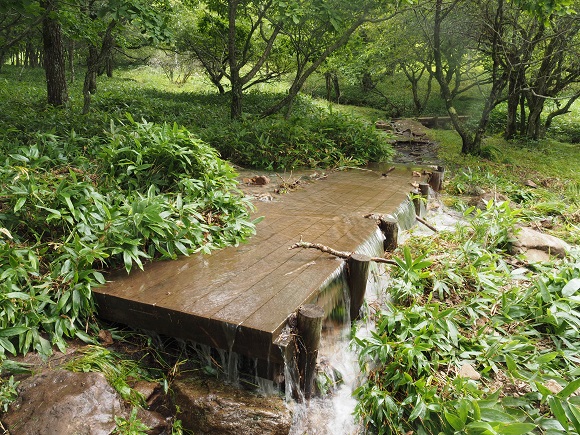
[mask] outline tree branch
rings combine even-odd
[[[320,244],[301,241],[291,245],[288,249],[290,250],[300,248],[311,249],[315,249],[325,253],[327,253],[339,258],[346,259],[350,258],[353,252],[339,251],[327,246]],[[370,257],[371,261],[384,264],[397,265],[395,261],[387,259],[380,257]]]

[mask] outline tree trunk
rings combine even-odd
[[[114,41],[113,35],[112,33],[117,23],[116,20],[112,20],[109,24],[104,34],[100,51],[97,48],[94,44],[89,44],[89,53],[87,59],[87,69],[83,86],[83,93],[84,101],[82,114],[86,114],[90,109],[91,95],[97,92],[97,78],[99,67],[104,64],[107,55],[111,52]]]
[[[553,119],[556,117],[570,112],[570,108],[575,101],[580,97],[580,92],[579,92],[569,98],[565,105],[554,111],[548,114],[544,126],[544,131],[547,131],[550,127]]]
[[[73,39],[69,39],[68,44],[68,61],[69,75],[69,79],[70,83],[73,83],[75,78],[74,75],[75,75],[74,64],[74,57],[75,43]]]
[[[362,88],[364,92],[368,92],[372,91],[375,87],[371,74],[367,71],[366,70],[363,74],[362,79]]]
[[[283,108],[286,108],[286,117],[288,117],[291,111],[295,99],[298,94],[311,74],[316,71],[325,60],[334,52],[346,44],[355,30],[359,28],[366,20],[366,16],[361,16],[358,20],[351,25],[337,40],[323,51],[319,56],[307,69],[305,65],[298,68],[297,72],[286,96],[277,103],[267,109],[262,113],[262,117],[267,117],[277,112]]]
[[[449,85],[449,79],[445,74],[443,67],[443,62],[441,50],[441,25],[445,15],[442,11],[443,4],[443,0],[436,0],[435,18],[433,44],[433,50],[435,66],[435,78],[440,86],[441,96],[444,101],[453,126],[462,139],[462,154],[480,154],[480,141],[476,143],[462,123],[456,110],[453,103],[453,95]]]
[[[506,127],[505,130],[504,135],[506,139],[513,139],[517,133],[518,129],[518,125],[517,121],[518,119],[519,99],[520,101],[519,81],[516,77],[520,74],[516,74],[515,77],[510,78],[508,90],[507,109]]]
[[[113,69],[114,65],[113,58],[113,52],[112,47],[113,49],[113,43],[112,43],[110,48],[106,54],[105,63],[105,72],[107,76],[107,77],[112,78],[113,76]]]
[[[242,105],[243,95],[243,89],[238,77],[237,79],[233,79],[232,82],[231,96],[230,115],[231,119],[240,119],[242,115],[242,111],[243,107]]]
[[[339,76],[335,73],[332,74],[332,79],[334,91],[335,92],[336,102],[339,103],[340,101],[341,94],[339,81],[338,77]]]
[[[526,110],[525,97],[522,93],[520,96],[519,102],[520,106],[520,121],[519,125],[520,135],[523,136],[525,135],[526,125]]]
[[[240,78],[240,67],[238,63],[236,47],[236,20],[238,4],[238,0],[229,0],[228,3],[229,7],[228,14],[228,23],[229,27],[228,32],[228,60],[230,72],[231,92],[230,117],[233,119],[240,119],[242,115],[243,84]]]
[[[542,131],[541,114],[543,109],[544,103],[544,99],[535,97],[528,100],[529,112],[526,129],[526,136],[531,139],[538,140],[541,136]]]
[[[56,106],[63,106],[68,100],[68,93],[65,72],[65,63],[61,27],[59,22],[49,14],[45,15],[42,21],[43,51],[44,49],[44,64],[47,88],[47,100],[49,104]],[[57,0],[43,0],[40,5],[50,12],[57,10]]]
[[[334,101],[339,102],[341,93],[340,92],[340,87],[337,74],[334,72],[325,72],[326,92],[326,97],[327,101]],[[332,99],[332,93],[333,89],[335,94],[335,100]]]
[[[97,89],[97,78],[98,58],[98,54],[97,49],[92,43],[89,47],[89,53],[87,59],[87,70],[85,74],[83,89],[83,95],[84,101],[82,114],[87,114],[90,109],[91,98],[91,94],[95,93]]]

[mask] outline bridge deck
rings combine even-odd
[[[362,217],[369,212],[392,214],[408,195],[413,179],[410,169],[398,168],[384,177],[380,171],[354,170],[331,173],[327,178],[313,182],[294,192],[275,196],[272,202],[256,202],[256,216],[265,216],[257,226],[257,234],[246,243],[206,255],[194,255],[176,260],[147,264],[144,271],[114,274],[107,285],[94,290],[100,317],[135,327],[228,350],[271,363],[281,363],[280,351],[274,343],[289,316],[305,303],[325,304],[320,298],[326,281],[341,270],[342,263],[329,255],[313,250],[288,250],[289,246],[299,240],[321,243],[339,250],[354,251],[377,232],[375,221]]]

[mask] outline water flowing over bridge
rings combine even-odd
[[[283,355],[276,341],[290,316],[305,304],[316,304],[324,308],[327,316],[342,297],[344,280],[340,278],[344,262],[320,251],[287,248],[301,239],[330,246],[338,250],[350,252],[382,250],[382,240],[375,221],[364,217],[368,213],[395,214],[409,208],[408,195],[413,188],[411,183],[421,181],[413,175],[412,168],[398,167],[386,174],[379,167],[375,170],[349,170],[332,172],[326,178],[315,181],[287,194],[275,195],[271,201],[257,201],[255,215],[265,217],[257,226],[257,234],[246,243],[206,255],[198,254],[172,261],[153,262],[145,265],[144,271],[134,271],[129,275],[122,272],[109,275],[107,285],[94,290],[100,317],[138,328],[236,353],[252,359],[261,378],[275,379],[283,366]]]

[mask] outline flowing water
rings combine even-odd
[[[295,404],[291,435],[357,435],[363,433],[363,429],[355,420],[354,413],[357,402],[351,394],[359,385],[364,375],[359,370],[358,357],[351,345],[352,331],[362,335],[368,334],[370,326],[363,320],[358,320],[352,329],[349,314],[349,305],[348,286],[343,273],[339,278],[343,289],[344,301],[343,318],[337,322],[334,318],[327,321],[323,329],[319,354],[320,373],[318,377],[319,390],[327,389],[323,395],[313,398],[309,401]],[[384,294],[385,276],[383,267],[371,262],[363,310],[367,310],[373,304]],[[355,251],[372,257],[381,256],[384,237],[378,229],[373,235]],[[394,217],[399,219],[401,228],[407,228],[411,220],[411,211],[414,221],[414,205],[408,200],[400,206]],[[367,319],[364,313],[360,318]]]
[[[340,323],[331,323],[323,328],[319,357],[319,361],[323,374],[319,379],[327,380],[328,384],[336,383],[335,387],[326,395],[314,398],[308,402],[296,404],[291,435],[356,435],[364,433],[363,428],[356,422],[353,414],[356,406],[356,401],[352,396],[353,391],[358,387],[363,379],[364,374],[360,372],[356,353],[350,346],[353,329],[359,337],[368,336],[373,329],[373,323],[359,320],[351,331],[348,306],[343,312],[347,313]],[[363,309],[371,312],[383,306],[388,297],[389,276],[387,266],[371,263],[371,270],[369,276]],[[409,237],[409,231],[416,235],[430,235],[433,231],[422,225],[416,226],[415,209],[411,200],[402,203],[392,217],[398,220],[400,229],[399,243]],[[428,213],[428,220],[439,229],[452,229],[461,219],[461,215],[450,211],[440,204]],[[383,237],[378,230],[375,235],[357,249],[358,253],[374,256],[382,256],[382,243]],[[346,303],[348,305],[348,288],[343,276],[342,279]],[[363,315],[363,319],[369,318]]]
[[[349,319],[341,323],[329,322],[323,329],[319,354],[319,364],[321,372],[318,378],[323,388],[328,388],[326,394],[312,399],[308,402],[295,404],[293,424],[290,435],[356,435],[364,433],[363,429],[355,420],[354,414],[356,402],[352,395],[353,391],[359,386],[364,376],[359,369],[357,352],[351,347],[352,332],[356,331],[357,336],[365,336],[369,334],[372,327],[364,320],[358,320],[352,329]],[[385,276],[383,266],[377,266],[374,262],[371,266],[363,310],[367,310],[384,295]]]

